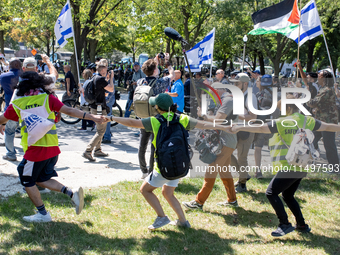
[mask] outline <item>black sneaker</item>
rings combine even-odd
[[[312,230],[311,229],[307,224],[303,225],[296,225],[295,230],[302,233],[308,233]]]
[[[203,205],[202,205],[198,203],[194,200],[193,201],[187,202],[182,202],[182,203],[186,208],[191,209],[198,209],[202,210],[203,209]]]
[[[276,230],[271,233],[272,236],[276,237],[280,237],[285,235],[295,230],[295,226],[294,228],[290,223],[288,224],[280,224]]]

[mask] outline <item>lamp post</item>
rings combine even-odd
[[[242,72],[244,72],[244,68],[245,54],[247,39],[248,41],[247,35],[244,35],[243,39],[244,45],[243,53],[242,68]]]

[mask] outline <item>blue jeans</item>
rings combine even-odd
[[[129,110],[133,102],[133,101],[132,99],[128,99],[127,103],[126,104],[124,117],[128,117],[126,118],[130,117],[130,115],[132,111]]]
[[[11,158],[15,158],[16,156],[16,151],[14,145],[14,143],[15,131],[18,126],[18,122],[17,122],[10,120],[6,123],[5,132],[5,137],[4,135],[6,150],[7,150],[6,155]]]
[[[109,109],[108,116],[111,116],[112,114],[112,108],[115,102],[115,93],[113,92],[109,92],[108,96],[106,98],[106,104]],[[107,140],[111,141],[111,133],[110,129],[111,125],[111,122],[108,122],[107,124],[106,131],[103,137],[104,140]]]

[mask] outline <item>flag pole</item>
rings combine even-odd
[[[78,61],[77,50],[75,36],[74,30],[73,19],[72,22],[72,26],[73,34],[74,48],[76,60],[77,74],[78,79],[78,83],[80,83],[79,67]],[[67,0],[68,5],[69,3],[70,9],[71,7],[69,0]]]
[[[302,13],[301,4],[301,0],[299,1],[300,9],[299,25],[298,40],[298,47],[297,60],[299,60],[300,47],[299,43],[300,45],[300,37],[301,21],[301,11]],[[296,65],[296,79],[297,77],[296,81],[297,80],[299,76],[298,73],[298,65]]]
[[[320,19],[321,28],[325,44],[329,60],[332,72],[333,80],[334,78],[334,83],[336,83],[336,78],[333,67],[330,55],[328,46],[324,32],[321,21]],[[317,11],[319,17],[318,8],[317,10],[317,6],[315,3],[316,12]]]
[[[213,47],[211,60],[210,75],[210,79],[212,76],[212,72],[213,58],[214,44],[213,45]],[[213,41],[214,43],[215,37],[215,29],[214,27],[213,32],[214,30],[213,35],[214,33],[213,37]]]

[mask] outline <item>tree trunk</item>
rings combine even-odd
[[[4,30],[1,30],[0,33],[0,49],[2,54],[4,54],[4,34],[5,34]]]
[[[50,56],[50,37],[45,38],[47,39],[46,48],[46,52],[47,56]]]
[[[222,68],[222,70],[226,70],[227,66],[228,58],[225,58],[222,62],[221,70]]]
[[[307,72],[311,72],[313,67],[313,55],[316,42],[315,40],[309,40],[308,45],[308,51],[307,68]]]
[[[89,40],[89,49],[90,61],[94,63],[95,61],[96,54],[96,50],[98,42],[98,41],[94,39],[90,39],[92,40]]]
[[[84,60],[85,62],[89,60],[87,46],[87,40],[85,40],[83,45],[84,51]]]
[[[265,73],[265,69],[264,60],[262,52],[260,52],[259,55],[259,59],[260,69],[261,75],[264,75]]]
[[[232,71],[234,68],[232,58],[230,60],[230,70]]]
[[[257,52],[254,52],[254,56],[253,65],[253,72],[256,68],[257,56]]]

